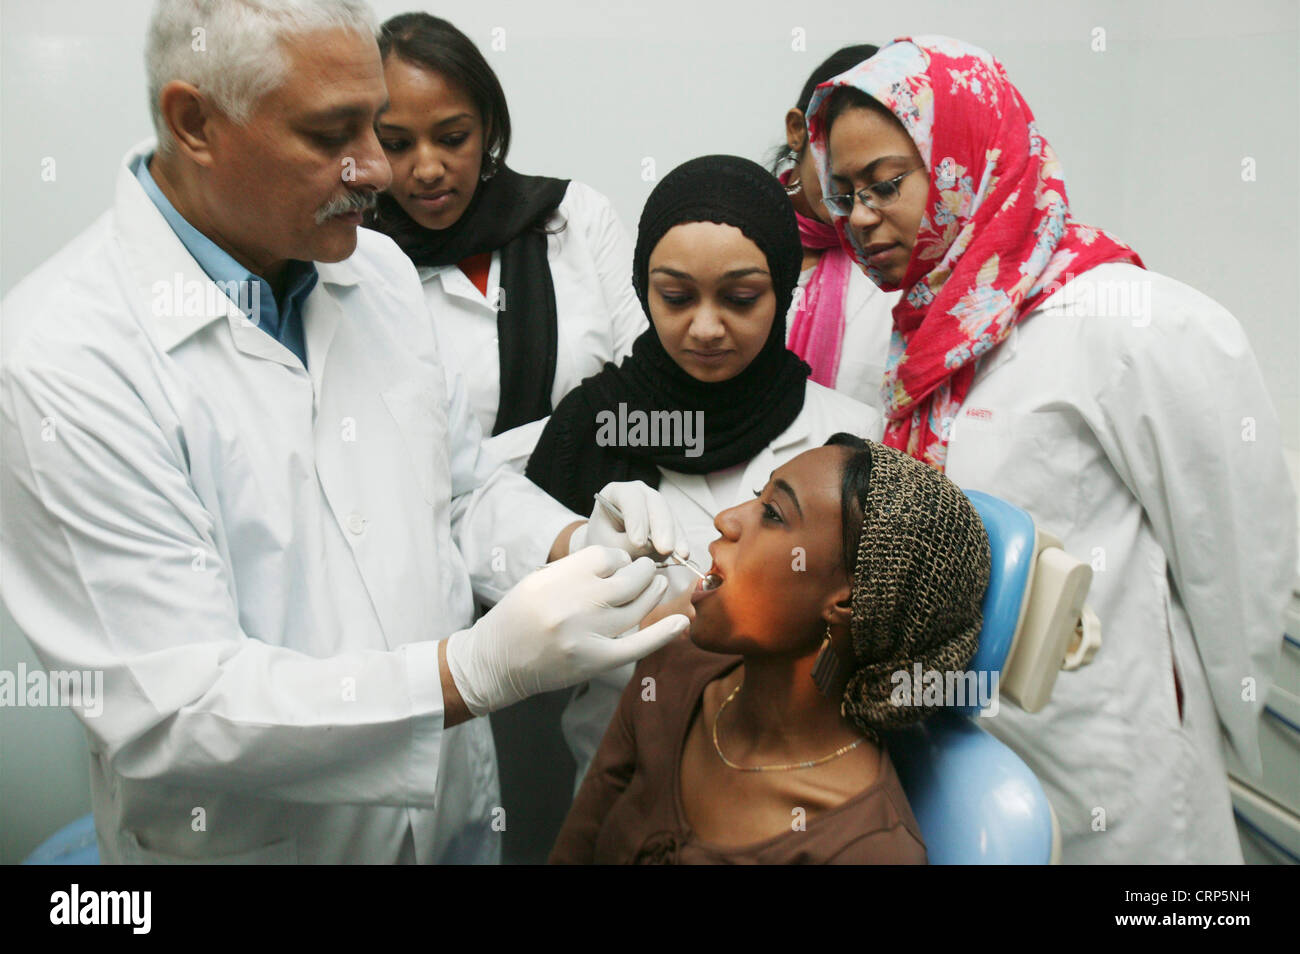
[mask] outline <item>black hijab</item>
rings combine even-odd
[[[648,317],[648,259],[666,232],[678,224],[703,221],[736,226],[765,253],[776,299],[776,311],[769,335],[758,355],[742,372],[729,380],[713,383],[700,382],[681,368],[664,349],[653,324],[635,341],[631,355],[618,367],[610,363],[569,393],[554,411],[528,463],[527,476],[574,512],[589,513],[594,493],[613,480],[640,480],[657,488],[660,468],[701,475],[748,461],[791,425],[802,409],[810,367],[785,347],[787,314],[798,279],[802,253],[794,210],[778,181],[757,164],[735,156],[714,155],[691,160],[670,172],[652,191],[641,216],[633,267],[634,286]],[[703,413],[702,453],[692,457],[685,446],[623,446],[598,439],[602,418],[621,417],[621,404],[629,418],[633,412]]]
[[[548,416],[552,409],[550,397],[555,375],[558,336],[555,294],[548,261],[545,225],[564,197],[570,180],[520,175],[504,165],[488,180],[479,182],[468,208],[450,228],[429,230],[415,222],[388,193],[382,194],[367,225],[390,236],[417,266],[451,266],[477,254],[500,249],[502,300],[497,316],[500,394],[493,434]]]

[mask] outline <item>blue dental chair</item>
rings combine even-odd
[[[978,725],[977,704],[941,711],[923,723],[886,734],[885,741],[924,838],[931,864],[1050,864],[1060,857],[1059,827],[1040,782],[1016,753]],[[990,582],[983,601],[983,622],[977,651],[969,667],[978,674],[1002,674],[1022,620],[1035,557],[1035,527],[1028,512],[982,492],[967,491],[988,532],[992,558]]]
[[[27,865],[99,865],[98,843],[92,814],[87,814],[66,825],[35,849],[21,864]]]

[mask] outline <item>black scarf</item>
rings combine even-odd
[[[802,254],[794,211],[778,181],[756,164],[736,157],[712,156],[690,161],[666,176],[648,198],[640,223],[632,278],[648,315],[648,256],[669,228],[685,222],[710,221],[734,225],[759,246],[767,258],[778,306],[767,341],[755,359],[737,377],[717,383],[703,383],[685,372],[665,350],[653,325],[635,341],[631,355],[618,367],[610,364],[569,393],[555,409],[528,463],[527,476],[575,513],[590,513],[594,493],[610,481],[641,480],[653,487],[659,486],[659,467],[683,473],[706,474],[748,461],[791,425],[802,409],[810,367],[785,347],[786,316],[798,277]],[[702,423],[702,454],[687,456],[694,449],[685,445],[651,446],[623,441],[624,434],[608,430],[638,413],[647,419],[655,412],[669,412],[666,419],[685,427],[685,414]]]
[[[570,180],[521,175],[503,165],[491,179],[479,183],[467,209],[450,228],[435,231],[421,227],[385,192],[367,225],[391,237],[417,266],[448,266],[485,252],[501,250],[501,287],[504,296],[497,317],[500,393],[493,434],[548,416],[552,409],[550,397],[555,375],[558,335],[555,291],[547,257],[547,237],[543,228],[565,195]]]

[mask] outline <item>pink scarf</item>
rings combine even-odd
[[[1071,216],[1058,159],[1035,125],[1032,112],[997,60],[980,48],[943,36],[902,38],[817,89],[807,110],[811,144],[823,182],[829,177],[825,124],[826,106],[835,86],[854,86],[890,109],[913,139],[930,176],[929,194],[906,273],[898,286],[890,285],[862,259],[842,216],[835,220],[843,244],[873,281],[887,291],[905,289],[893,312],[894,333],[882,394],[887,424],[883,442],[943,471],[951,426],[971,387],[977,360],[1007,339],[1014,325],[1073,277],[1109,261],[1143,265],[1136,252],[1102,230],[1079,224]]]
[[[828,388],[834,388],[839,366],[845,326],[844,303],[853,261],[841,246],[838,234],[833,226],[796,212],[802,247],[811,250],[824,250],[805,289],[796,289],[798,307],[788,337],[788,348],[809,363],[812,369],[811,380]],[[784,185],[791,174],[789,170],[778,177]]]

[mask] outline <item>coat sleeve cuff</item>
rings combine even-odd
[[[408,771],[409,804],[416,807],[433,808],[435,804],[445,713],[438,658],[438,640],[426,640],[405,645],[399,649],[406,664],[407,689],[413,716],[409,721],[411,736],[411,759]]]

